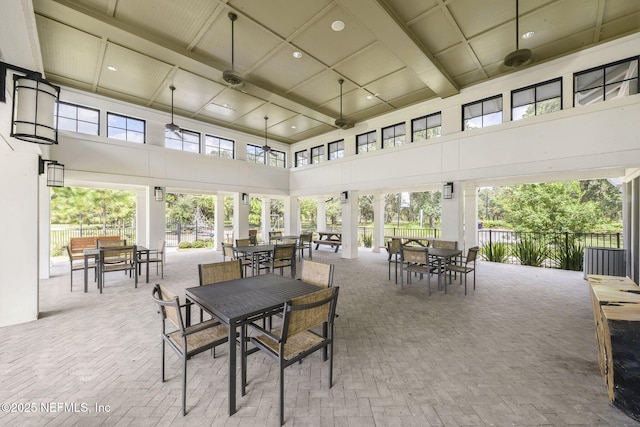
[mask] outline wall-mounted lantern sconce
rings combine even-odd
[[[0,102],[6,103],[6,74],[8,69],[24,75],[13,74],[14,85],[13,90],[13,101],[10,136],[22,140],[33,143],[50,145],[58,143],[58,136],[57,113],[60,88],[43,79],[42,74],[2,62],[0,62]]]
[[[47,187],[64,187],[64,165],[57,162],[57,161],[45,159],[39,156],[39,175],[45,174],[45,165],[46,163],[47,181]]]
[[[249,203],[249,195],[246,193],[242,193],[242,198],[241,196],[242,204],[244,205],[248,205]]]
[[[348,191],[343,191],[341,194],[341,202],[342,204],[346,204],[348,201]]]
[[[453,182],[448,182],[443,185],[443,189],[442,194],[443,199],[452,199],[454,190]]]
[[[164,200],[164,189],[161,187],[156,186],[154,190],[154,195],[155,201],[160,202]]]

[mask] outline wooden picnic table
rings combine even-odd
[[[342,244],[341,239],[342,232],[324,231],[316,231],[319,237],[313,241],[316,245],[316,249],[317,251],[320,245],[329,245],[336,250],[333,251],[336,253]]]

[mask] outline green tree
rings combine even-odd
[[[122,226],[134,222],[136,209],[135,194],[130,191],[74,187],[54,188],[52,193],[50,209],[51,213],[51,222],[55,224],[69,224],[82,226],[100,224],[104,229],[109,226]]]
[[[584,192],[577,181],[563,182],[517,185],[507,189],[500,195],[500,203],[504,207],[506,220],[511,223],[516,231],[568,232],[582,232],[590,230],[598,223],[598,212],[596,202],[581,202]]]

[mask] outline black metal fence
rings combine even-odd
[[[520,232],[505,230],[479,229],[478,234],[478,242],[481,249],[480,252],[483,258],[492,261],[515,264],[531,265],[550,268],[557,268],[581,271],[585,247],[623,248],[622,233],[568,233]]]

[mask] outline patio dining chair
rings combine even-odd
[[[131,246],[122,246],[110,248],[110,247],[100,250],[98,266],[99,274],[99,284],[100,292],[101,294],[104,287],[104,280],[105,274],[109,272],[120,271],[129,272],[129,275],[134,277],[134,282],[136,289],[138,282],[137,259],[137,254],[136,245]]]
[[[280,269],[280,274],[283,275],[283,269],[286,267],[290,267],[291,273],[291,277],[295,278],[296,271],[295,266],[296,261],[295,257],[296,253],[296,244],[276,244],[271,255],[260,262],[260,265],[264,267],[268,267],[273,274],[277,268]]]
[[[388,281],[391,277],[391,263],[394,263],[395,271],[395,282],[397,285],[398,269],[398,258],[399,258],[402,241],[401,239],[393,238],[387,242],[388,260]]]
[[[300,259],[304,258],[304,249],[308,250],[309,258],[312,259],[312,247],[313,233],[304,233],[299,236],[297,249],[298,248],[300,252]]]
[[[80,270],[84,271],[84,257],[80,259],[74,259],[73,255],[69,246],[69,245],[65,246],[69,258],[70,266],[70,290],[73,291],[73,272]],[[87,269],[94,269],[94,280],[97,280],[97,266],[95,257],[91,256],[88,260],[88,264]]]
[[[333,283],[334,268],[334,264],[328,264],[306,260],[303,260],[302,264],[301,281],[323,287],[331,287]]]
[[[430,276],[437,268],[430,261],[428,248],[416,246],[409,246],[401,245],[401,288],[403,288],[404,282],[404,272],[407,272],[407,281],[409,285],[411,282],[411,273],[419,274],[422,278],[426,273],[427,277],[427,283],[428,295],[431,295],[430,284]]]
[[[186,398],[187,362],[191,357],[224,343],[228,341],[228,328],[216,320],[210,320],[186,327],[183,318],[181,309],[188,304],[180,305],[179,298],[163,286],[156,284],[152,292],[152,299],[159,305],[162,322],[162,382],[165,382],[165,345],[169,346],[182,361],[183,366],[182,387],[182,414],[186,416]],[[167,319],[171,324],[171,330],[167,330]]]
[[[462,275],[464,275],[464,279],[465,295],[467,294],[467,275],[471,272],[473,272],[473,288],[475,291],[476,285],[475,273],[476,267],[476,261],[479,248],[478,246],[469,248],[467,255],[462,260],[460,263],[453,263],[447,266],[447,270],[452,271],[461,275],[460,280],[461,285],[462,283]]]
[[[230,260],[240,260],[244,276],[247,276],[247,267],[253,266],[252,265],[251,259],[241,255],[236,251],[234,249],[232,245],[223,243],[222,245],[223,251],[223,261],[227,261],[227,257]]]
[[[157,243],[156,249],[151,250],[150,249],[148,259],[146,254],[140,253],[137,260],[139,268],[138,273],[140,276],[141,272],[142,264],[147,263],[156,263],[156,275],[160,269],[160,271],[162,280],[164,277],[163,272],[164,268],[165,256],[165,248],[166,244],[164,239],[159,239]]]
[[[300,361],[318,350],[328,348],[328,356],[323,353],[323,361],[329,359],[328,380],[329,389],[332,387],[333,367],[333,347],[334,323],[339,287],[329,287],[313,293],[296,298],[286,303],[282,313],[283,319],[281,329],[270,331],[251,322],[250,326],[258,331],[259,335],[250,337],[251,342],[260,350],[279,363],[279,405],[280,425],[284,425],[284,369],[289,366]],[[311,330],[322,324],[327,324],[327,333],[319,334]],[[246,358],[249,352],[243,349],[242,354],[243,362],[246,366]]]

